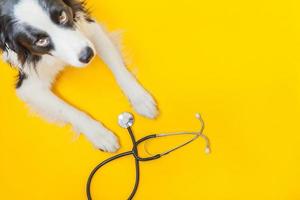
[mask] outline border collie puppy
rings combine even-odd
[[[148,118],[155,118],[157,114],[156,103],[149,93],[141,86],[127,69],[118,50],[102,27],[94,20],[90,16],[85,8],[85,4],[79,0],[0,0],[0,47],[3,52],[3,59],[18,69],[19,73],[17,85],[16,84],[17,95],[35,111],[48,119],[72,125],[76,132],[84,134],[95,147],[108,152],[115,152],[119,147],[118,138],[100,123],[91,118],[90,116],[66,103],[51,91],[51,86],[59,72],[67,65],[71,65],[77,67],[83,67],[90,63],[96,54],[101,57],[111,70],[118,84],[131,103],[136,112]]]

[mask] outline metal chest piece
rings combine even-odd
[[[118,117],[118,122],[121,127],[126,129],[133,126],[134,122],[134,118],[132,114],[127,112],[125,112],[121,114]]]

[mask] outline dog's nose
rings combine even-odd
[[[87,47],[80,53],[79,57],[79,61],[83,63],[89,63],[90,61],[94,56],[94,52],[92,48],[88,47]]]

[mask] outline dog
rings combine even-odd
[[[49,120],[71,125],[76,132],[84,134],[91,143],[97,148],[107,152],[114,152],[118,150],[120,146],[117,138],[111,131],[107,129],[99,122],[95,120],[87,114],[70,105],[55,95],[51,89],[57,75],[68,65],[80,68],[88,65],[95,56],[99,55],[111,70],[119,86],[137,113],[148,118],[155,118],[158,112],[155,100],[138,82],[134,77],[127,69],[120,52],[116,47],[103,27],[92,18],[86,7],[86,2],[79,0],[0,0],[0,47],[3,53],[3,59],[12,66],[14,66],[19,72],[16,88],[17,96],[39,114]]]

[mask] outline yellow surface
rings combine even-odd
[[[198,123],[194,118],[194,112],[201,112],[207,124],[206,132],[212,140],[213,154],[207,157],[203,152],[203,141],[199,141],[163,159],[142,164],[141,184],[136,199],[147,200],[159,199],[164,200],[184,199],[227,200],[255,199],[260,200],[300,200],[299,180],[300,176],[300,130],[299,126],[300,106],[300,25],[299,0],[280,1],[268,0],[240,1],[236,0],[197,1],[193,0],[177,1],[168,1],[154,0],[148,1],[90,0],[89,3],[95,16],[112,30],[120,29],[124,30],[125,53],[131,62],[129,67],[148,90],[152,92],[159,103],[161,114],[157,120],[153,121],[137,116],[134,129],[138,138],[154,131],[198,130]],[[15,95],[13,84],[17,73],[2,62],[0,68],[0,108],[1,112],[0,141],[0,199],[27,200],[85,200],[85,183],[90,170],[99,162],[112,155],[94,150],[84,137],[74,140],[75,136],[69,127],[62,128],[30,115],[26,107]],[[121,93],[109,71],[100,60],[96,59],[90,66],[84,69],[68,69],[59,80],[56,89],[60,95],[75,105],[89,113],[109,127],[119,136],[123,146],[120,152],[128,150],[131,145],[126,131],[118,127],[116,120],[118,114],[123,111],[133,111]],[[125,199],[131,189],[134,178],[132,160],[126,159],[112,165],[96,177],[93,187],[95,199]]]

